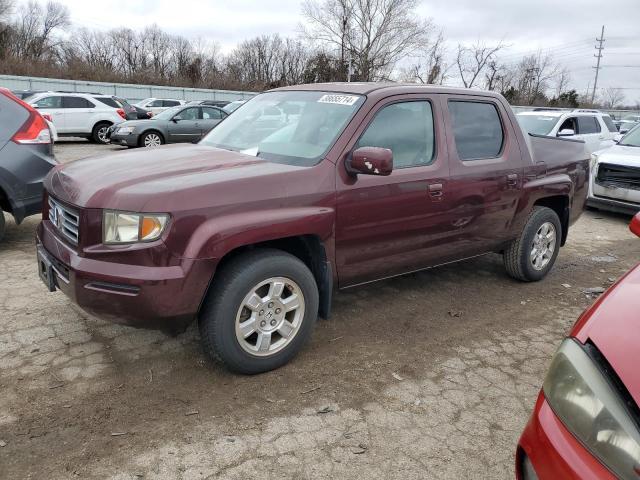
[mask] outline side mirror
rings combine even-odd
[[[559,137],[566,137],[575,135],[575,131],[572,129],[563,129],[559,131],[557,135]]]
[[[176,123],[180,121],[184,119],[181,116],[177,115],[173,117],[172,120],[175,124]]]
[[[640,213],[639,211],[632,219],[629,226],[630,231],[636,235],[636,236],[640,237]]]
[[[375,147],[360,147],[352,152],[351,157],[347,160],[346,165],[348,172],[354,174],[361,174],[387,176],[390,175],[393,169],[393,155],[390,149]]]

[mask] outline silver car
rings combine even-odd
[[[168,143],[190,143],[197,142],[229,114],[218,107],[208,106],[180,105],[166,110],[147,120],[135,120],[123,122],[112,128],[110,137],[111,143],[131,147],[155,147]]]

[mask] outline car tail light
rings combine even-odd
[[[118,115],[125,120],[126,120],[126,115],[124,109],[120,108],[119,108],[116,110]]]
[[[0,94],[4,95],[11,100],[20,105],[28,111],[29,115],[25,122],[14,135],[11,140],[20,144],[52,144],[51,132],[48,125],[42,115],[30,105],[22,100],[14,96],[8,89],[0,88]]]

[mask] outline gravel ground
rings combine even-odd
[[[79,311],[61,293],[47,293],[36,273],[33,239],[37,216],[16,227],[11,221],[0,249],[0,478],[31,478],[186,479],[219,478],[409,479],[512,478],[515,444],[531,410],[552,354],[581,311],[593,301],[582,289],[608,285],[636,262],[640,243],[627,230],[628,217],[588,211],[574,227],[553,271],[542,283],[521,284],[506,277],[499,256],[491,255],[336,293],[333,319],[319,322],[311,343],[292,363],[276,371],[253,377],[233,376],[207,360],[201,351],[195,327],[176,337],[109,324]],[[120,147],[100,147],[83,142],[65,142],[55,147],[59,160],[68,161]]]

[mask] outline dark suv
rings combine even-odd
[[[56,163],[52,154],[53,143],[50,130],[46,121],[35,109],[12,94],[8,89],[0,88],[0,239],[4,236],[5,222],[4,211],[12,214],[16,222],[20,223],[25,217],[41,212],[42,200],[42,180]]]

